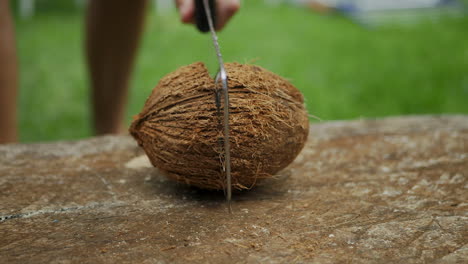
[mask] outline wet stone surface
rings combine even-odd
[[[307,145],[294,163],[273,179],[265,181],[251,191],[234,194],[233,215],[228,214],[222,193],[202,191],[169,181],[150,165],[144,154],[129,136],[108,136],[73,142],[9,145],[0,145],[0,263],[341,263],[468,263],[468,116],[445,116],[439,117],[415,116],[407,117],[313,124]]]

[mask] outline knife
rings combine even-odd
[[[198,29],[202,32],[211,32],[211,35],[217,58],[219,68],[214,81],[215,89],[221,86],[221,90],[224,98],[223,115],[223,134],[224,160],[225,164],[223,167],[225,173],[226,183],[226,197],[229,212],[232,213],[231,200],[232,196],[231,175],[230,141],[229,132],[229,99],[227,77],[222,56],[220,50],[218,39],[215,29],[216,10],[215,5],[215,0],[195,0],[195,18]],[[221,108],[220,104],[221,100],[219,92],[216,92],[216,103],[219,113]]]

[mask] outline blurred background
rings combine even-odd
[[[399,115],[468,113],[468,18],[465,7],[468,1],[408,0],[404,1],[366,0],[355,1],[323,0],[251,0],[242,2],[241,10],[218,36],[225,61],[257,64],[288,79],[305,94],[307,107],[310,114],[324,121],[342,119],[374,118]],[[76,139],[91,136],[88,78],[86,73],[83,44],[85,0],[18,0],[12,1],[15,17],[16,37],[20,66],[20,138],[22,142]],[[126,117],[127,123],[139,112],[151,91],[161,77],[183,65],[204,61],[214,73],[217,68],[210,36],[201,34],[192,26],[181,24],[172,0],[150,1],[145,32],[134,71]]]

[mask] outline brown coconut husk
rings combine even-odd
[[[161,79],[146,102],[142,112],[136,116],[130,128],[130,132],[147,154],[152,164],[172,179],[202,188],[219,190],[225,188],[225,176],[223,170],[223,151],[222,108],[218,113],[215,101],[216,86],[203,63],[195,63],[180,68]],[[225,65],[228,76],[230,103],[230,131],[232,178],[232,187],[239,190],[252,188],[260,179],[269,178],[292,162],[303,147],[307,138],[309,127],[309,122],[302,95],[297,89],[286,80],[258,66],[228,63]]]

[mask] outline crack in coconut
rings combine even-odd
[[[178,181],[206,189],[224,190],[225,184],[223,166],[224,162],[222,122],[215,98],[216,89],[213,81],[203,63],[195,63],[180,68],[162,78],[147,100],[143,109],[135,118],[130,128],[130,132],[147,154],[152,164],[169,177]],[[304,146],[308,136],[309,122],[302,94],[285,79],[258,66],[233,63],[226,63],[225,67],[229,78],[230,114],[230,130],[232,181],[233,188],[239,190],[252,188],[259,180],[271,177],[291,163]]]

